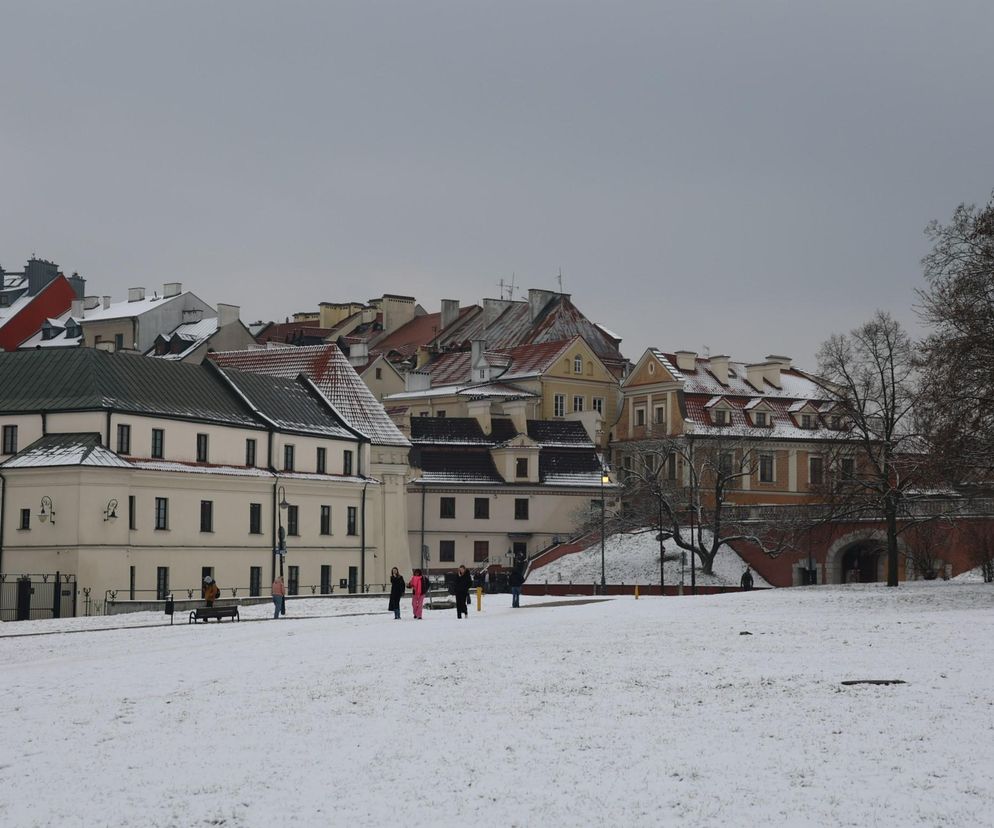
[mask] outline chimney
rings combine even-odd
[[[484,312],[484,323],[485,329],[489,328],[496,320],[511,304],[510,300],[486,298],[483,300]]]
[[[128,302],[142,301],[145,297],[145,287],[134,287],[128,289]]]
[[[72,276],[67,280],[73,288],[76,297],[81,299],[85,294],[85,288],[86,280],[79,276],[78,272],[73,272]]]
[[[239,321],[240,317],[240,307],[229,304],[220,303],[217,305],[218,323],[218,327],[220,328]]]
[[[72,318],[81,319],[84,317],[84,300],[79,298],[71,300],[71,309],[70,314]]]
[[[792,358],[785,356],[772,354],[766,357],[767,362],[778,363],[782,369],[790,369],[792,365]]]
[[[553,291],[538,289],[529,289],[528,294],[528,299],[530,307],[530,317],[532,321],[535,321],[548,304],[557,294]]]
[[[365,342],[350,343],[348,359],[353,368],[364,365],[368,362],[369,356],[368,344]]]
[[[95,296],[86,296],[83,301],[84,303],[84,310],[92,310],[98,308],[100,305],[100,301],[99,297]]]
[[[440,324],[441,330],[445,330],[459,318],[460,300],[446,299],[441,300],[441,320]]]
[[[760,391],[764,391],[764,378],[768,369],[768,363],[746,364],[747,381],[755,388]]]
[[[696,371],[696,363],[697,353],[692,351],[676,351],[675,353],[677,364],[677,368],[682,371]]]
[[[766,380],[777,389],[781,389],[781,379],[780,374],[782,365],[778,362],[767,362],[763,364],[763,375]]]
[[[188,324],[200,322],[203,317],[203,310],[199,308],[193,309],[183,309],[183,324]]]
[[[467,402],[467,412],[469,416],[477,420],[484,434],[490,435],[492,430],[491,401],[488,399],[472,400]]]
[[[426,372],[414,370],[405,374],[405,391],[412,392],[429,390],[431,387],[431,375]]]
[[[427,348],[423,346],[419,346],[416,355],[416,369],[420,369],[426,365],[427,365],[431,358],[432,352]]]
[[[163,298],[168,298],[178,296],[182,291],[182,283],[174,282],[170,283],[164,283],[163,288]]]
[[[524,434],[528,434],[527,423],[527,400],[521,400],[505,401],[502,406],[504,414],[509,416],[517,433]]]
[[[104,310],[109,309],[111,304],[111,296],[106,295],[102,297],[102,306]]]
[[[728,385],[729,355],[717,355],[710,357],[709,367],[711,372],[722,385]]]

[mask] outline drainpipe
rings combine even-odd
[[[3,570],[4,530],[4,518],[6,506],[5,498],[6,494],[6,480],[1,470],[0,472],[0,574]]]
[[[366,491],[370,481],[366,480],[363,485],[361,497],[361,511],[360,538],[361,548],[360,571],[360,593],[366,593],[365,571],[366,553]]]
[[[426,484],[422,481],[421,485],[422,489],[421,520],[420,543],[420,557],[422,573],[425,573],[426,564],[424,555],[425,545],[425,521],[426,499]]]
[[[111,443],[111,430],[112,412],[107,409],[105,420],[106,420],[105,435],[105,448],[110,449]]]
[[[276,577],[276,551],[277,546],[276,529],[276,521],[272,521],[271,534],[271,582],[275,581]],[[279,478],[275,476],[273,485],[271,517],[278,514],[279,506],[277,500]]]
[[[42,410],[41,415],[42,435],[45,436],[47,435],[47,413]]]

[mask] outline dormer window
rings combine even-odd
[[[715,425],[721,426],[728,425],[730,422],[729,412],[725,409],[716,409],[714,412],[714,419]]]
[[[841,415],[832,415],[830,422],[831,427],[833,430],[837,430],[841,429]]]
[[[755,412],[754,419],[755,425],[758,427],[766,427],[768,424],[767,413],[763,411]]]
[[[801,414],[801,428],[806,429],[812,429],[812,415],[808,414]]]
[[[528,458],[516,458],[516,478],[528,478]]]

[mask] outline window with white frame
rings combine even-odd
[[[582,412],[584,409],[584,396],[580,395],[573,395],[573,412]]]
[[[713,415],[715,424],[721,426],[728,425],[730,420],[728,410],[719,408],[714,410]]]
[[[806,429],[812,429],[812,416],[809,414],[801,414],[801,428]]]
[[[767,416],[767,412],[763,411],[759,411],[755,413],[754,418],[755,425],[758,427],[764,427],[768,425]]]
[[[583,361],[581,356],[578,355],[574,357],[573,364],[573,373],[578,374],[582,374],[583,368]]]
[[[635,414],[635,425],[638,427],[646,425],[646,407],[637,407],[634,412]]]
[[[759,480],[763,483],[770,483],[774,482],[774,455],[765,453],[760,455],[759,460]]]
[[[656,405],[654,408],[654,413],[653,422],[657,425],[665,425],[666,421],[666,412],[665,405]]]
[[[554,397],[554,417],[563,417],[565,414],[565,394],[556,394]]]
[[[809,456],[809,483],[813,486],[822,485],[824,481],[824,466],[823,457],[816,455]]]
[[[599,414],[603,414],[603,398],[597,397],[593,397],[591,401],[591,406],[593,410]]]

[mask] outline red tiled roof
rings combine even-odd
[[[266,344],[270,342],[285,344],[293,344],[299,342],[303,339],[325,339],[333,330],[296,322],[290,323],[271,323],[260,331],[256,339],[260,344]]]
[[[391,352],[395,352],[403,356],[413,355],[419,347],[427,345],[438,335],[441,323],[441,312],[418,316],[380,340],[374,343],[373,347],[375,351],[387,354]],[[471,305],[460,309],[458,320],[453,323],[453,327],[460,324],[467,314],[480,311],[479,306]]]
[[[510,348],[500,348],[488,349],[485,354],[491,365],[507,364],[507,371],[494,378],[506,380],[543,373],[551,368],[560,354],[570,345],[574,339],[541,343],[532,343]],[[432,385],[436,387],[470,382],[471,353],[466,350],[441,354],[429,364],[420,370],[429,372],[432,377]]]

